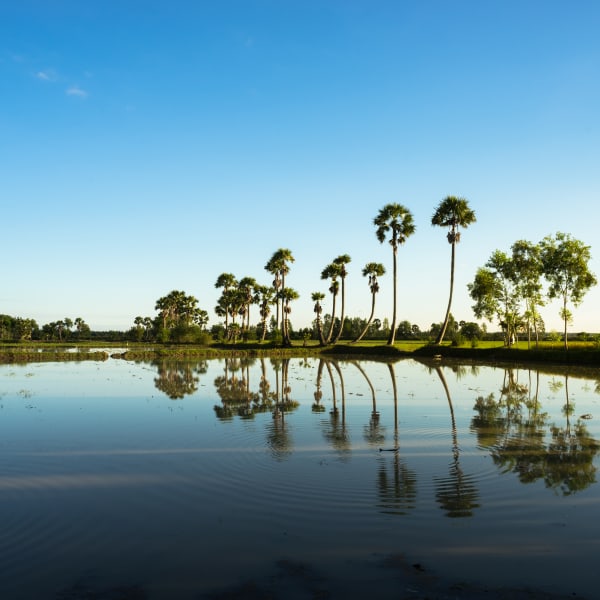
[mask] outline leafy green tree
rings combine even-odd
[[[16,317],[13,321],[12,326],[12,339],[19,341],[31,340],[34,333],[38,330],[38,326],[35,320],[27,318]]]
[[[440,331],[436,340],[436,344],[441,344],[445,335],[451,308],[454,284],[455,260],[455,254],[456,244],[460,241],[461,233],[459,227],[465,228],[476,221],[475,212],[470,208],[467,199],[449,196],[440,202],[434,213],[431,222],[433,226],[447,227],[449,230],[447,234],[448,241],[451,245],[451,258],[450,291],[448,304],[444,321]]]
[[[135,341],[140,341],[143,339],[144,331],[144,326],[143,328],[144,320],[142,316],[136,316],[134,320],[134,326],[133,333]]]
[[[524,240],[519,240],[512,245],[512,272],[513,282],[525,304],[525,311],[523,316],[526,324],[529,347],[531,340],[531,330],[535,331],[536,347],[539,340],[539,331],[542,320],[537,307],[543,306],[542,291],[542,267],[540,246]]]
[[[515,338],[520,321],[519,312],[520,291],[515,284],[514,269],[512,259],[503,252],[496,250],[487,262],[485,267],[478,269],[474,281],[468,285],[471,298],[476,301],[472,308],[477,319],[484,317],[491,321],[496,316],[505,332],[505,344],[510,346]]]
[[[413,221],[413,217],[410,211],[402,205],[393,203],[385,205],[374,219],[374,224],[376,227],[376,236],[380,243],[383,243],[389,235],[389,242],[392,248],[393,254],[393,314],[388,341],[388,345],[393,345],[395,341],[397,306],[397,252],[399,245],[404,244],[407,238],[414,233],[416,228]]]
[[[401,339],[412,339],[413,337],[412,324],[407,320],[402,320],[398,325],[396,332],[397,337]]]
[[[339,275],[341,282],[341,307],[340,324],[336,335],[332,343],[337,343],[341,336],[344,328],[345,312],[345,282],[347,274],[346,265],[350,263],[351,259],[348,254],[344,254],[337,257],[333,260],[333,263],[339,266]]]
[[[551,300],[557,298],[562,301],[561,314],[564,324],[564,349],[568,350],[567,325],[572,316],[568,306],[569,302],[575,307],[579,306],[588,290],[597,284],[597,280],[594,274],[589,270],[589,262],[591,258],[590,247],[585,245],[582,241],[572,238],[569,234],[558,232],[554,237],[548,236],[540,243],[543,275],[549,283],[548,296]]]
[[[480,340],[483,336],[483,332],[481,328],[478,323],[474,322],[461,322],[460,329],[460,334],[465,338],[469,340]]]
[[[166,342],[174,332],[174,338],[186,338],[192,333],[191,328],[196,327],[202,329],[205,327],[208,321],[208,314],[197,306],[198,301],[195,297],[187,295],[182,291],[174,290],[167,295],[158,299],[155,305],[155,309],[159,311],[158,318],[161,325],[161,330],[159,334],[159,339]]]

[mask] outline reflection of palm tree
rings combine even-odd
[[[392,381],[394,406],[394,451],[391,455],[392,459],[389,463],[385,457],[391,456],[383,451],[380,455],[380,464],[378,473],[377,486],[379,494],[379,507],[383,513],[403,515],[416,506],[416,473],[407,466],[405,461],[401,459],[399,449],[398,414],[398,400],[396,380],[394,368],[392,363],[388,363],[388,367]]]
[[[267,443],[274,457],[278,460],[282,460],[292,454],[292,439],[286,423],[286,414],[297,408],[299,403],[291,399],[291,389],[289,385],[289,358],[284,358],[279,361],[276,359],[272,359],[273,365],[280,364],[281,368],[281,398],[279,395],[279,384],[277,379],[275,410],[273,412],[273,417],[267,433]],[[275,373],[278,374],[277,368]]]
[[[199,378],[195,375],[206,373],[207,367],[206,361],[201,361],[195,365],[189,361],[171,360],[159,360],[152,363],[157,367],[158,375],[154,380],[156,388],[164,393],[170,398],[174,400],[183,398],[187,395],[193,394],[198,388]]]
[[[249,368],[253,363],[255,359],[225,358],[224,374],[216,378],[214,382],[216,391],[220,398],[222,404],[214,407],[218,417],[224,419],[230,419],[235,415],[245,418],[253,418],[258,406],[258,394],[250,390],[249,379]]]
[[[380,415],[377,410],[375,390],[368,376],[358,361],[354,361],[350,362],[360,371],[370,387],[372,399],[372,409],[368,425],[364,427],[364,437],[368,444],[372,446],[381,446],[381,445],[385,439],[385,430],[380,427]]]
[[[330,415],[329,427],[324,432],[325,437],[340,454],[343,459],[350,453],[350,439],[345,424],[345,391],[343,377],[337,361],[331,361],[327,360],[325,363],[331,383],[332,391],[333,406]],[[340,378],[340,383],[342,395],[342,412],[340,413],[337,407],[336,400],[336,388],[331,365],[336,369]]]
[[[324,364],[324,360],[320,357],[317,371],[316,388],[314,393],[314,397],[315,401],[312,406],[312,412],[325,412],[325,407],[320,404],[322,397],[322,376]]]
[[[260,361],[261,367],[261,377],[259,385],[259,390],[260,406],[266,408],[270,408],[272,404],[274,398],[274,394],[270,390],[270,384],[268,379],[266,375],[266,368],[265,359],[261,357]]]
[[[473,481],[473,477],[465,476],[460,465],[460,451],[458,443],[455,417],[449,388],[441,367],[436,366],[435,370],[443,386],[450,410],[452,434],[452,451],[453,459],[449,471],[449,478],[435,478],[436,484],[436,499],[449,517],[465,517],[472,516],[474,508],[481,506],[477,503],[478,493]]]

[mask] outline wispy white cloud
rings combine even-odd
[[[52,82],[57,80],[57,76],[55,72],[51,69],[45,69],[47,70],[42,70],[35,73],[35,77],[41,81],[45,81]]]
[[[68,88],[67,89],[65,93],[69,96],[73,96],[81,98],[85,98],[88,96],[88,92],[76,85],[73,85]]]

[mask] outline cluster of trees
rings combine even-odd
[[[504,332],[506,343],[510,345],[520,332],[535,333],[536,338],[544,327],[538,310],[544,303],[544,297],[561,299],[565,347],[567,343],[567,324],[573,319],[569,305],[578,306],[585,294],[598,281],[589,270],[590,248],[567,234],[557,233],[554,237],[548,236],[538,244],[520,240],[512,246],[510,255],[496,250],[485,265],[479,269],[468,289],[475,302],[473,309],[476,318],[497,319]],[[388,328],[375,318],[376,297],[379,291],[379,279],[387,272],[383,264],[369,261],[362,269],[362,275],[367,279],[372,303],[369,319],[349,319],[345,313],[345,285],[351,258],[347,253],[337,256],[321,270],[321,280],[328,282],[328,290],[331,295],[331,312],[326,315],[323,306],[326,296],[321,290],[311,293],[315,317],[312,328],[300,332],[302,336],[318,339],[321,345],[334,344],[343,337],[357,342],[367,336],[380,338],[385,331],[388,345],[393,345],[397,335],[406,338],[419,337],[413,326],[397,320],[397,251],[416,230],[412,213],[402,204],[386,204],[373,219],[376,237],[380,243],[388,242],[392,248],[393,310]],[[249,275],[240,279],[225,271],[216,280],[214,287],[222,291],[214,311],[225,322],[210,329],[213,337],[234,342],[241,338],[265,340],[267,336],[285,346],[291,345],[292,331],[290,318],[293,302],[299,298],[299,293],[285,282],[295,258],[288,248],[279,248],[263,267],[273,279],[270,285],[262,285]],[[157,316],[153,317],[136,316],[133,328],[125,335],[134,340],[202,343],[209,340],[208,313],[199,307],[197,298],[175,290],[156,301]],[[432,226],[445,228],[451,249],[449,296],[444,319],[439,325],[433,324],[429,333],[439,345],[447,334],[473,339],[483,332],[476,323],[456,324],[451,313],[453,295],[456,248],[461,238],[461,231],[476,222],[476,216],[466,199],[449,195],[438,204],[431,219]],[[40,330],[34,320],[3,316],[0,325],[0,338],[19,340],[35,339],[64,340],[70,338],[75,324],[77,339],[89,339],[89,327],[80,319],[66,319],[46,325]],[[259,326],[251,327],[251,305],[258,305]]]
[[[236,278],[232,273],[221,273],[214,286],[223,290],[214,312],[225,321],[224,332],[227,339],[235,341],[239,336],[248,337],[250,330],[250,308],[253,303],[259,305],[260,323],[260,340],[264,340],[267,334],[271,307],[275,306],[275,327],[271,327],[274,337],[279,336],[283,346],[291,344],[291,328],[290,324],[291,302],[299,297],[298,291],[286,285],[286,278],[295,259],[289,249],[278,249],[265,265],[265,270],[274,277],[271,286],[259,285],[253,277]],[[373,328],[376,296],[379,291],[379,278],[387,272],[381,263],[368,262],[362,270],[362,275],[368,278],[368,284],[371,295],[371,311],[368,319],[357,332],[354,327],[346,328],[345,297],[345,284],[351,257],[347,254],[341,254],[324,267],[320,279],[328,282],[332,308],[330,314],[323,317],[325,294],[319,291],[313,292],[311,298],[314,305],[314,335],[322,345],[336,343],[342,337],[350,338],[357,342],[374,331],[381,331],[380,327]],[[376,228],[376,236],[380,243],[388,241],[392,248],[393,268],[393,313],[387,339],[388,344],[393,345],[397,332],[397,251],[416,230],[411,212],[401,204],[388,204],[381,209],[373,221]],[[448,240],[452,247],[451,264],[450,293],[445,318],[436,335],[436,343],[442,343],[449,324],[454,280],[455,250],[460,238],[460,228],[466,228],[476,220],[474,211],[470,209],[467,199],[450,196],[446,198],[437,206],[431,221],[432,225],[448,228]],[[338,295],[340,299],[340,316],[336,316]]]
[[[248,338],[251,330],[250,321],[250,308],[253,304],[258,305],[260,318],[260,341],[266,340],[273,305],[276,312],[274,324],[271,328],[285,346],[291,345],[291,328],[290,324],[291,302],[299,298],[298,292],[285,284],[286,276],[290,270],[290,265],[295,260],[290,249],[281,248],[276,251],[267,262],[264,268],[273,278],[271,286],[259,284],[254,278],[247,276],[238,280],[232,273],[221,273],[215,283],[215,288],[222,290],[214,312],[225,320],[224,337],[235,342],[240,337]]]
[[[74,319],[66,318],[43,325],[41,329],[34,319],[17,317],[13,317],[8,315],[0,315],[0,339],[7,341],[24,341],[35,340],[50,341],[87,340],[91,338],[91,330],[87,323],[80,317]]]
[[[564,325],[563,337],[565,349],[568,348],[567,326],[573,317],[569,305],[578,306],[589,289],[597,283],[596,277],[589,269],[590,247],[564,233],[559,233],[553,236],[547,236],[537,244],[524,240],[519,240],[512,245],[510,255],[496,249],[483,267],[479,268],[472,283],[467,286],[474,301],[473,310],[477,318],[498,319],[505,334],[505,343],[510,346],[521,332],[526,332],[530,344],[532,332],[537,343],[543,324],[539,311],[547,299],[561,299],[560,315]]]
[[[183,342],[204,343],[209,339],[206,329],[209,320],[207,311],[198,307],[198,301],[194,296],[188,295],[182,291],[174,290],[167,295],[160,298],[156,301],[155,308],[159,313],[154,318],[137,316],[134,320],[134,326],[130,332],[131,337],[137,341]]]

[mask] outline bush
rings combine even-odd
[[[456,347],[464,345],[465,341],[465,340],[464,336],[459,332],[457,332],[453,335],[452,340],[452,346]]]

